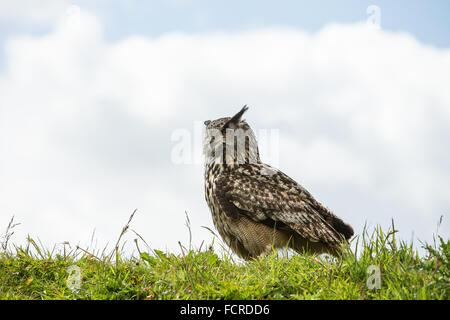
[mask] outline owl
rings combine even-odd
[[[231,117],[205,121],[205,131],[203,147],[205,158],[205,198],[211,212],[214,225],[224,242],[240,257],[247,260],[271,253],[274,249],[289,248],[299,253],[327,253],[338,256],[342,251],[343,244],[351,238],[354,232],[351,226],[347,224],[319,202],[301,185],[279,170],[261,162],[256,137],[249,125],[242,117],[249,107],[244,106],[238,113]]]

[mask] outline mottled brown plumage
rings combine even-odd
[[[255,135],[249,126],[241,117],[248,108],[244,106],[235,116],[205,122],[206,132],[204,141],[205,165],[205,197],[212,214],[214,224],[223,239],[237,255],[245,259],[253,258],[270,252],[274,248],[288,247],[298,252],[326,253],[337,254],[341,252],[343,242],[349,240],[353,234],[353,229],[312,197],[307,190],[279,170],[261,162]]]

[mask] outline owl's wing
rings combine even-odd
[[[334,246],[340,245],[344,239],[349,239],[353,234],[352,228],[314,199],[306,189],[283,173],[265,164],[241,164],[238,169],[225,172],[218,177],[217,185],[217,193],[221,200],[228,208],[227,212],[243,214],[256,221],[263,222],[270,220],[274,222],[280,222],[298,233],[307,240],[314,242],[322,242]]]

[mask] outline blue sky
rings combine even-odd
[[[330,23],[350,23],[367,20],[366,8],[371,5],[376,5],[380,7],[382,16],[382,27],[388,30],[399,31],[407,31],[413,34],[421,41],[440,47],[448,47],[450,43],[448,32],[450,25],[448,17],[450,10],[450,2],[443,0],[439,1],[435,0],[427,1],[414,0],[410,1],[366,1],[362,0],[324,1],[258,1],[254,0],[246,1],[201,1],[151,1],[139,10],[133,5],[125,5],[119,6],[120,10],[113,10],[104,14],[107,18],[107,25],[112,37],[118,37],[136,32],[148,35],[155,35],[170,31],[202,32],[213,30],[239,30],[251,27],[270,26],[287,26],[298,27],[313,32]]]
[[[190,215],[195,245],[212,236],[200,226],[214,227],[204,199],[202,163],[178,163],[173,162],[174,133],[185,133],[192,138],[190,146],[201,145],[196,125],[206,120],[234,114],[246,103],[251,107],[245,117],[255,129],[279,130],[278,163],[264,155],[263,160],[279,168],[304,186],[317,198],[361,233],[363,225],[389,227],[393,217],[403,239],[430,240],[441,215],[445,216],[440,230],[449,235],[450,140],[450,40],[449,1],[276,1],[200,1],[190,0],[144,1],[87,1],[18,0],[0,3],[0,209],[0,227],[7,224],[13,213],[21,224],[15,239],[25,239],[27,234],[38,237],[48,246],[65,241],[75,243],[89,240],[94,227],[101,243],[113,243],[132,210],[139,208],[135,220],[136,230],[155,248],[177,251],[179,239],[184,243],[188,236],[184,223],[186,210]],[[381,12],[380,31],[367,27],[367,7],[377,5]],[[81,11],[78,24],[71,20],[75,4]],[[194,146],[192,154],[202,157]]]
[[[371,5],[378,5],[381,10],[381,25],[384,29],[396,31],[406,31],[412,34],[423,43],[430,44],[440,48],[448,48],[450,44],[450,37],[447,32],[450,28],[450,20],[447,16],[450,12],[450,2],[443,0],[422,1],[418,0],[384,0],[343,0],[339,1],[327,0],[312,1],[294,0],[270,1],[265,0],[229,1],[186,0],[146,1],[130,0],[100,1],[75,1],[69,2],[96,13],[105,22],[105,34],[108,40],[117,40],[132,34],[155,36],[168,32],[179,31],[187,32],[236,31],[248,28],[266,26],[288,26],[301,28],[313,32],[330,23],[351,23],[367,20],[366,8]],[[23,21],[4,20],[0,24],[0,39],[4,40],[9,35],[15,33],[36,33],[48,31],[50,25],[46,23],[34,24]]]

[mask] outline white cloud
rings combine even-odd
[[[52,24],[65,16],[69,16],[76,13],[71,6],[69,6],[70,1],[64,0],[55,1],[53,0],[42,0],[38,1],[30,0],[17,0],[13,1],[0,1],[0,21],[17,22],[36,24]]]
[[[178,251],[178,240],[186,241],[188,237],[184,222],[184,211],[189,212],[196,244],[211,237],[200,225],[213,226],[204,198],[201,165],[175,165],[170,162],[173,130],[181,128],[192,130],[195,121],[231,115],[245,103],[251,106],[246,118],[255,129],[280,129],[280,168],[298,181],[360,232],[365,220],[387,226],[393,216],[397,226],[408,238],[413,229],[420,239],[429,239],[441,214],[445,214],[450,204],[445,190],[450,190],[450,154],[445,142],[450,136],[450,94],[446,87],[450,80],[450,51],[423,46],[407,34],[375,31],[362,24],[346,26],[330,25],[314,35],[293,29],[263,29],[237,33],[217,33],[197,35],[174,33],[154,38],[130,37],[116,43],[107,43],[103,37],[100,23],[85,11],[76,24],[62,22],[48,35],[12,37],[5,45],[6,54],[5,71],[0,76],[0,149],[1,158],[0,207],[3,226],[14,213],[24,232],[41,238],[47,245],[68,240],[74,243],[88,241],[94,227],[99,241],[113,243],[134,208],[138,208],[134,228],[153,246]],[[444,219],[444,233],[449,231],[448,222]]]
[[[327,186],[333,188],[348,184],[360,187],[369,187],[373,182],[373,175],[370,163],[363,157],[358,156],[351,148],[351,146],[336,141],[332,141],[329,137],[318,137],[311,141],[305,142],[298,141],[292,136],[281,137],[281,142],[283,150],[295,150],[292,156],[285,157],[284,164],[289,167],[298,167],[299,174],[304,178]]]

